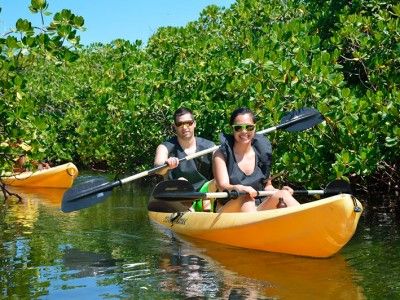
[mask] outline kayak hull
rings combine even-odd
[[[54,167],[48,169],[38,170],[34,172],[25,172],[6,177],[2,177],[1,179],[6,185],[10,186],[23,187],[38,188],[42,187],[49,188],[70,188],[78,174],[78,170],[76,166],[72,163],[68,163]]]
[[[181,212],[177,213],[149,211],[149,216],[151,220],[180,234],[211,241],[234,246],[265,251],[313,257],[330,257],[339,251],[351,238],[355,232],[362,210],[362,204],[350,195],[346,194],[338,195],[293,207],[246,213],[220,213],[198,212]],[[358,212],[355,207],[360,208]]]

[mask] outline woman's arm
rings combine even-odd
[[[230,185],[229,181],[229,177],[226,164],[225,158],[220,150],[217,150],[213,155],[213,161],[212,165],[214,178],[217,188],[221,191],[228,189],[232,189],[232,185]]]

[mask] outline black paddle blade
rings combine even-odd
[[[351,194],[353,193],[350,184],[343,180],[334,180],[328,184],[324,190],[325,193],[323,194],[328,195],[334,195],[343,193],[347,194]]]
[[[293,132],[302,131],[310,128],[324,121],[324,117],[319,113],[319,111],[313,108],[301,108],[301,109],[287,113],[282,119],[280,125],[277,126],[277,128],[286,130],[289,132]]]
[[[169,201],[190,201],[198,199],[203,197],[205,193],[196,192],[192,185],[188,181],[184,180],[166,180],[168,181],[163,181],[158,184],[154,189],[152,194],[153,198],[160,200]]]
[[[89,207],[93,205],[101,202],[105,200],[110,194],[114,184],[109,182],[104,178],[95,178],[78,185],[74,186],[65,192],[62,201],[61,210],[64,212],[70,212],[78,210]]]
[[[158,212],[171,212],[169,213],[178,212],[188,212],[189,210],[190,205],[185,205],[180,202],[174,202],[159,200],[155,199],[151,199],[148,204],[148,209],[149,211]]]

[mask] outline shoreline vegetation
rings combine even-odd
[[[51,1],[31,0],[30,12],[42,15],[42,24],[33,24],[28,20],[17,19],[15,29],[0,38],[1,63],[0,69],[0,174],[11,171],[16,157],[24,153],[31,161],[44,161],[56,165],[70,160],[83,169],[93,169],[122,174],[133,174],[149,168],[157,145],[173,133],[168,122],[176,108],[184,104],[196,113],[198,135],[217,142],[220,132],[229,132],[226,121],[233,108],[246,105],[258,115],[257,127],[264,128],[277,124],[285,112],[304,107],[313,107],[324,115],[326,122],[305,132],[267,134],[274,148],[274,173],[288,172],[282,180],[303,184],[305,188],[315,188],[335,179],[348,180],[359,193],[379,192],[398,196],[400,177],[400,88],[400,58],[397,51],[400,40],[400,5],[394,1],[287,1],[239,0],[226,10],[215,5],[204,8],[198,19],[182,27],[162,27],[145,43],[118,39],[109,44],[79,45],[79,32],[84,29],[84,16],[78,16],[67,9],[49,15]]]

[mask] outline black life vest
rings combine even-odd
[[[236,161],[233,151],[234,137],[231,135],[222,135],[220,136],[221,144],[220,149],[224,156],[226,162],[230,184],[234,185],[238,184],[250,186],[257,190],[263,190],[265,185],[266,180],[269,178],[272,158],[272,147],[270,141],[262,135],[256,134],[252,142],[252,146],[255,152],[256,162],[254,172],[250,175],[246,175],[239,167]]]
[[[174,169],[168,171],[168,179],[177,179],[181,177],[185,178],[193,185],[196,190],[199,190],[203,184],[213,178],[212,172],[211,153],[189,160],[184,160],[180,162],[178,167]],[[176,157],[180,159],[186,157],[186,154],[180,145],[176,136],[161,144],[166,146],[168,150],[168,157]],[[196,141],[196,152],[211,148],[215,146],[213,142],[203,138],[199,137],[195,137]]]

